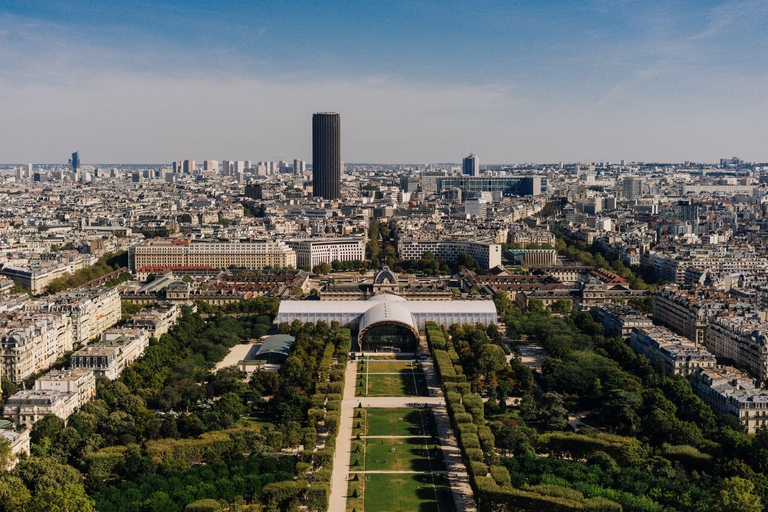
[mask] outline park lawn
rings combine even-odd
[[[367,373],[410,373],[413,371],[420,371],[415,368],[415,362],[407,361],[368,361]]]
[[[346,505],[346,512],[363,512],[364,502],[363,504],[364,488],[364,480],[365,476],[362,474],[357,475],[358,480],[354,480],[355,475],[351,475],[351,479],[348,483],[348,491]],[[358,498],[353,497],[355,491],[357,491]]]
[[[402,373],[398,374],[368,374],[368,390],[366,396],[373,397],[393,397],[416,396],[426,396],[426,386],[424,380],[423,374],[415,375],[411,373]],[[418,382],[421,378],[421,383]]]
[[[365,435],[370,436],[407,436],[432,435],[436,433],[431,420],[426,409],[404,408],[367,408],[366,418],[367,430]],[[425,433],[422,423],[427,427]]]
[[[451,491],[447,479],[442,475],[414,474],[368,474],[364,483],[363,499],[364,509],[356,508],[357,512],[453,512],[455,508]],[[431,484],[434,476],[435,485]],[[348,510],[353,510],[348,505]]]
[[[440,462],[442,458],[439,447],[435,452],[435,445],[426,443],[426,438],[370,438],[366,440],[365,455],[365,471],[422,471],[426,472],[443,470],[444,466]],[[429,449],[429,456],[435,458],[435,468],[427,456],[427,449]]]
[[[356,385],[355,396],[366,396],[366,384],[367,378],[365,374],[359,374],[356,378]]]
[[[358,434],[362,435],[366,435],[366,424],[367,410],[357,408],[359,409],[355,409],[352,422],[353,426],[352,435],[357,436]],[[361,417],[357,417],[359,412]]]
[[[365,440],[353,440],[351,445],[350,460],[349,462],[350,466],[350,471],[363,471],[365,462]]]

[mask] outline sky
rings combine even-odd
[[[66,163],[69,153],[78,150],[84,163],[164,163],[184,159],[248,160],[303,159],[311,163],[311,114],[320,111],[340,112],[342,123],[342,157],[345,162],[394,163],[457,162],[472,151],[485,163],[620,161],[709,162],[736,155],[749,161],[768,162],[768,0],[644,2],[626,0],[552,1],[272,1],[2,0],[0,4],[0,163]]]

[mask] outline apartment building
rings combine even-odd
[[[529,229],[527,230],[509,230],[507,238],[507,243],[512,244],[519,244],[524,246],[528,244],[547,244],[554,247],[556,239],[555,235],[551,232],[547,230],[537,229]]]
[[[165,303],[154,306],[150,308],[146,308],[134,315],[125,323],[126,327],[142,329],[148,332],[149,336],[158,339],[164,334],[168,332],[177,322],[180,314],[180,310],[179,306],[169,303]]]
[[[116,328],[103,333],[99,342],[85,347],[73,353],[70,360],[70,367],[74,369],[91,369],[97,377],[104,376],[114,381],[122,372],[127,367],[142,355],[149,343],[149,336],[147,332],[141,329],[123,328]]]
[[[437,259],[445,259],[451,261],[455,261],[460,253],[465,253],[474,258],[482,268],[492,268],[501,264],[501,248],[500,244],[477,241],[426,240],[408,239],[401,239],[398,243],[398,252],[401,258],[420,260],[427,251],[432,252]]]
[[[14,458],[7,464],[5,468],[0,467],[0,472],[5,471],[10,471],[17,465],[19,457],[24,454],[28,455],[30,452],[30,429],[26,428],[19,431],[8,429],[0,429],[0,439],[4,439],[9,443],[9,447]]]
[[[307,266],[312,268],[323,263],[330,263],[336,260],[341,262],[348,261],[360,261],[365,260],[365,238],[357,236],[352,237],[324,238],[291,239],[284,242],[296,252],[296,261],[299,266]]]
[[[717,356],[725,358],[746,369],[762,383],[768,380],[768,324],[765,320],[764,314],[752,314],[746,315],[712,318],[707,326],[706,337],[706,347]]]
[[[625,338],[630,336],[634,328],[643,329],[649,329],[653,327],[653,323],[650,318],[627,306],[621,305],[606,305],[593,308],[590,312],[597,322],[601,323],[604,327],[606,334],[610,336],[618,336]]]
[[[260,269],[265,267],[280,268],[296,268],[296,252],[282,242],[263,240],[223,241],[217,240],[151,240],[132,246],[129,250],[129,265],[135,270],[144,267],[199,267]]]
[[[89,369],[68,369],[66,370],[55,370],[47,373],[35,381],[35,390],[44,391],[59,391],[65,393],[72,393],[78,395],[78,410],[95,396],[96,388],[96,380],[94,372]]]
[[[718,366],[711,368],[702,368],[696,372],[692,381],[692,387],[695,393],[718,415],[729,414],[736,416],[744,425],[749,433],[754,433],[757,428],[768,426],[768,392],[755,385],[754,381],[747,375],[734,367],[726,366]]]
[[[662,363],[667,373],[687,377],[700,368],[711,368],[717,365],[715,356],[688,339],[681,337],[664,327],[653,326],[641,328],[636,327],[632,329],[630,336],[630,347],[637,353],[646,356],[653,364]]]
[[[15,383],[19,383],[28,377],[49,367],[62,355],[73,348],[73,333],[72,322],[68,316],[62,313],[39,313],[17,312],[0,319],[0,371]]]
[[[30,428],[39,420],[49,414],[53,414],[65,421],[77,410],[80,399],[78,393],[71,393],[55,390],[24,390],[11,395],[5,403],[3,409],[3,415],[11,419],[15,425]]]
[[[100,287],[102,288],[78,289],[62,292],[31,303],[26,306],[28,310],[37,312],[62,313],[68,316],[72,324],[73,344],[87,344],[90,339],[96,337],[119,321],[121,314],[121,303],[119,294],[116,288]]]

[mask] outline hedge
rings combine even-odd
[[[480,449],[480,442],[477,435],[472,433],[469,433],[461,435],[460,442],[464,450],[475,449]]]
[[[330,493],[330,482],[313,481],[308,490],[307,495],[307,504],[310,512],[323,512],[328,510]]]
[[[464,450],[467,458],[470,462],[475,461],[483,462],[483,451],[478,448],[474,449],[468,449]]]
[[[197,501],[190,503],[185,507],[185,512],[220,512],[222,509],[220,504],[216,500],[212,499],[202,499]]]
[[[454,414],[454,421],[457,425],[462,424],[473,423],[473,417],[471,414],[465,413],[461,413],[459,414]]]
[[[490,472],[493,479],[498,485],[503,487],[511,485],[511,478],[508,471],[506,467],[502,466],[490,466]]]
[[[470,464],[470,468],[471,472],[474,477],[483,477],[487,475],[488,471],[488,467],[483,462],[473,461]]]

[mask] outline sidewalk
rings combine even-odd
[[[341,418],[334,457],[331,481],[331,492],[329,502],[329,511],[346,511],[346,502],[350,465],[350,458],[352,439],[354,410],[357,404],[355,397],[357,362],[349,360],[345,376],[345,384],[341,409]]]

